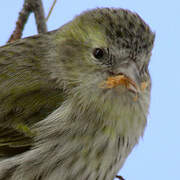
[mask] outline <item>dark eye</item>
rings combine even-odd
[[[97,59],[101,59],[104,55],[104,50],[100,48],[95,48],[93,52],[94,57]]]

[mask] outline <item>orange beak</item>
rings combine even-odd
[[[134,99],[136,102],[137,98],[137,94],[139,89],[137,85],[133,80],[126,76],[122,74],[123,75],[112,76],[108,77],[108,79],[104,82],[101,84],[102,89],[103,88],[108,88],[110,89],[116,87],[120,85],[124,85],[127,89],[135,93],[136,95]],[[147,88],[148,84],[148,82],[142,82],[140,86],[140,90],[143,91]]]

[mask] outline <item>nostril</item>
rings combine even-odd
[[[119,73],[116,75],[126,75],[123,73]]]
[[[115,76],[116,75],[113,71],[109,70],[108,69],[108,74],[111,76]]]
[[[124,73],[120,73],[122,72],[118,73],[114,72],[109,70],[108,73],[111,77],[112,76],[124,75]]]

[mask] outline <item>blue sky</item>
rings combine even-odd
[[[151,26],[152,30],[156,32],[156,38],[150,65],[150,70],[153,82],[150,112],[148,119],[148,125],[143,138],[130,155],[120,173],[127,180],[180,180],[180,124],[180,80],[180,60],[179,56],[180,48],[180,9],[179,11],[180,4],[179,0],[173,0],[169,1],[165,0],[153,0],[149,1],[141,0],[73,0],[56,0],[58,1],[48,22],[48,30],[56,29],[73,18],[76,15],[80,14],[82,11],[98,7],[119,7],[129,9],[136,12]],[[0,2],[0,21],[1,25],[0,30],[0,45],[5,44],[14,29],[18,14],[23,4],[23,0],[8,0]],[[24,37],[36,34],[36,28],[33,15],[32,14],[25,28]],[[53,0],[43,0],[46,14],[51,5]]]

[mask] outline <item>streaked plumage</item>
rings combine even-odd
[[[113,179],[129,154],[137,143],[144,132],[148,111],[150,99],[150,91],[151,85],[148,70],[148,66],[154,39],[154,35],[147,25],[138,15],[127,10],[103,8],[88,11],[75,18],[74,20],[55,31],[44,34],[31,37],[9,44],[0,48],[0,155],[6,159],[0,162],[0,180],[71,180],[108,180]],[[143,82],[148,82],[148,86],[144,91],[138,90],[138,99],[134,101],[134,92],[129,91],[124,85],[109,89],[103,88],[99,85],[106,80],[110,76],[114,76],[119,74],[123,74],[130,78],[139,86]],[[97,48],[103,49],[103,58],[94,58],[93,51]]]

